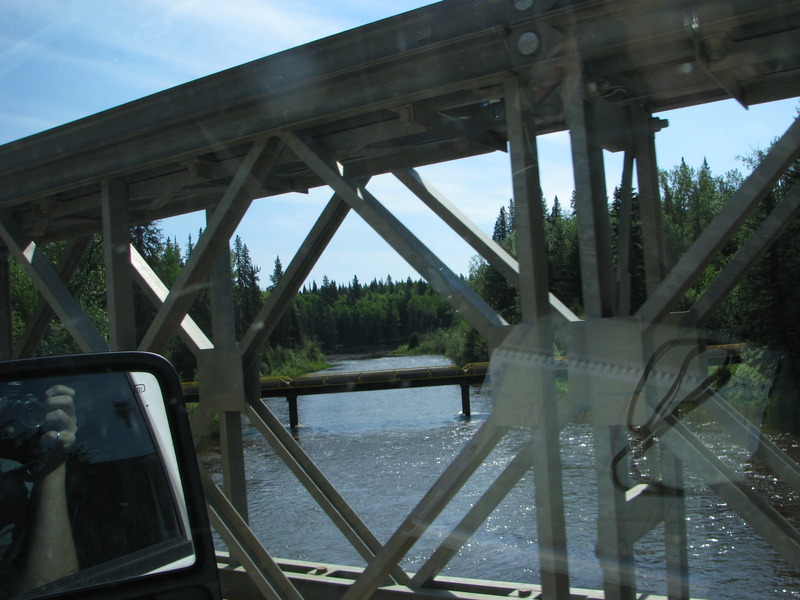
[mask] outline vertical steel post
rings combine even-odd
[[[241,413],[236,411],[220,411],[220,441],[222,449],[222,461],[225,493],[237,510],[244,521],[248,523],[248,504],[246,492],[245,460],[243,452],[242,431],[242,422]]]
[[[627,474],[629,469],[627,459],[615,464],[613,458],[627,445],[627,432],[624,426],[595,423],[593,432],[597,475],[598,515],[598,530],[597,555],[603,573],[605,598],[609,600],[634,600],[636,593],[634,556],[632,542],[626,528],[625,513],[625,490],[615,484],[615,478],[628,486],[627,478],[620,477],[620,473]],[[594,405],[593,413],[599,412],[599,407]],[[617,469],[616,478],[612,471],[612,467]]]
[[[669,448],[663,447],[660,450],[660,465],[662,477],[667,481],[669,490],[664,492],[662,498],[664,517],[665,552],[667,583],[667,593],[669,600],[690,600],[686,515],[683,470],[683,463]]]
[[[663,221],[658,178],[658,169],[656,157],[655,132],[665,123],[655,118],[638,105],[631,108],[632,114],[633,140],[639,189],[639,206],[642,225],[642,234],[646,287],[648,295],[654,292],[663,279],[667,271]],[[672,600],[684,600],[689,599],[687,533],[685,517],[685,499],[683,491],[683,463],[668,448],[662,447],[658,455],[660,473],[667,483],[662,500],[664,520],[664,536],[668,597]]]
[[[243,450],[241,411],[229,409],[241,402],[241,398],[236,401],[227,402],[225,407],[220,407],[220,436],[222,451],[222,462],[225,493],[244,521],[248,521],[248,506],[246,490],[245,462]],[[211,352],[222,351],[234,351],[236,347],[235,321],[229,245],[225,244],[213,263],[210,273],[210,293],[214,348]],[[237,376],[237,372],[226,369],[212,373],[207,372],[199,374],[201,378],[218,378],[229,379]],[[230,381],[229,389],[231,394],[241,393],[242,385],[237,381]],[[207,216],[210,222],[214,211],[208,211]]]
[[[613,317],[615,306],[615,290],[611,250],[611,240],[603,152],[596,135],[596,124],[595,106],[592,100],[586,97],[584,89],[585,83],[580,77],[566,99],[565,114],[570,134],[575,185],[576,215],[579,239],[581,278],[583,289],[583,301],[587,318]]]
[[[102,216],[102,226],[106,275],[109,334],[109,345],[112,350],[132,350],[136,348],[135,313],[133,303],[133,279],[130,258],[130,222],[128,210],[128,194],[126,181],[120,179],[104,181],[101,186]]]
[[[662,214],[661,207],[655,144],[655,127],[660,122],[638,106],[632,108],[633,138],[639,193],[639,206],[642,225],[643,248],[645,267],[646,287],[648,295],[656,289],[666,273],[666,255]]]
[[[613,272],[608,202],[602,149],[597,136],[596,107],[594,100],[586,96],[586,83],[581,74],[573,73],[573,84],[567,95],[565,103],[566,120],[570,130],[575,188],[583,298],[587,321],[614,317],[616,308],[616,288]],[[592,397],[594,428],[595,464],[597,472],[598,500],[598,533],[597,554],[603,571],[605,596],[609,600],[633,600],[635,593],[635,577],[632,546],[626,531],[625,514],[625,490],[617,487],[611,468],[613,459],[627,442],[624,426],[605,422],[602,405],[598,401],[596,384],[590,384],[589,393]],[[603,340],[588,339],[589,356],[598,351]]]
[[[523,320],[534,324],[534,352],[552,355],[553,341],[544,232],[544,223],[534,118],[517,78],[506,82],[505,93],[513,189],[515,201],[517,241],[520,278],[520,301]],[[532,455],[540,562],[540,574],[544,597],[566,599],[570,597],[562,480],[558,417],[553,371],[545,369],[538,389],[530,389],[531,401],[541,407],[540,422],[533,427]]]

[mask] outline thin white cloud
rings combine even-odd
[[[158,69],[183,74],[182,81],[208,74],[308,42],[337,32],[351,24],[350,20],[316,10],[310,5],[272,0],[239,0],[233,4],[210,0],[187,0],[177,3],[167,0],[116,1],[112,3],[64,3],[45,0],[34,2],[11,0],[11,10],[0,21],[0,75],[32,59],[53,62],[80,61],[92,69],[104,61],[119,60],[126,75],[141,69],[151,70]]]
[[[145,0],[149,18],[136,28],[130,40],[136,44],[149,40],[153,49],[183,49],[178,58],[186,69],[198,75],[207,74],[265,56],[336,33],[349,25],[348,20],[315,9],[305,3],[280,2],[273,0],[240,0],[235,3],[224,3],[213,0],[185,0],[176,4],[167,0]]]
[[[39,56],[47,52],[43,42],[53,35],[58,35],[63,28],[59,23],[51,23],[29,35],[16,39],[3,36],[0,40],[0,79],[10,72],[19,67],[32,58]]]

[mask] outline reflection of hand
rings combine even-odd
[[[46,416],[37,444],[39,466],[34,472],[34,487],[31,494],[31,524],[26,534],[22,553],[22,567],[18,587],[19,592],[27,591],[76,572],[79,568],[67,506],[66,481],[66,453],[75,442],[77,426],[73,399],[76,391],[60,383],[48,389],[45,393],[44,405]]]
[[[77,424],[73,399],[75,392],[72,388],[59,384],[50,388],[45,392],[46,398],[44,402],[46,418],[42,427],[43,433],[40,438],[39,453],[49,470],[64,462],[68,451],[75,443],[77,428]]]

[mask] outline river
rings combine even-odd
[[[491,413],[492,398],[483,390],[472,388],[472,418],[461,417],[460,388],[453,386],[300,397],[298,405],[300,425],[294,433],[298,442],[380,540],[385,542],[459,450]],[[800,598],[800,575],[712,492],[692,479],[690,472],[687,476],[688,495],[686,501],[692,597],[728,600],[747,598]],[[252,529],[273,556],[357,566],[365,564],[254,428],[245,429],[248,497]],[[532,478],[527,474],[448,566],[442,574],[521,582],[539,582]],[[596,540],[596,510],[591,427],[572,423],[562,433],[562,453],[571,586],[602,590],[602,577],[594,552]],[[401,565],[411,572],[418,568],[526,440],[524,431],[512,431],[498,446],[447,509],[410,551]],[[665,594],[663,537],[658,529],[636,544],[638,590]],[[747,472],[756,486],[764,489],[796,526],[800,526],[800,501],[797,494],[775,486],[769,475],[758,470],[747,459],[747,452],[721,449],[724,459]],[[380,370],[449,364],[442,356],[337,360],[332,371]],[[268,406],[282,422],[288,423],[288,403],[282,399],[269,399]],[[699,421],[693,426],[709,439],[716,439],[714,424]],[[780,443],[796,452],[799,440],[783,438]]]

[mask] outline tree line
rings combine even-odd
[[[796,219],[791,221],[777,240],[740,281],[704,324],[711,343],[742,342],[748,344],[753,375],[786,387],[780,391],[782,401],[771,406],[772,420],[800,425],[800,404],[795,392],[800,388],[800,224]],[[679,165],[659,173],[666,267],[671,268],[706,228],[714,217],[744,182],[738,169],[714,176],[706,160],[696,169],[682,161]],[[580,317],[584,314],[579,263],[578,228],[573,195],[569,207],[564,207],[557,197],[548,207],[543,204],[545,237],[550,290]],[[800,178],[799,160],[785,172],[753,213],[684,295],[675,310],[684,311],[689,309]],[[480,258],[473,261],[470,273],[470,284],[510,323],[518,322],[520,317],[519,294],[497,271]],[[646,300],[641,218],[638,194],[632,194],[631,234],[627,267],[631,274],[630,310],[633,314]],[[516,255],[515,207],[513,201],[501,208],[493,229],[493,238],[512,255]],[[609,202],[612,246],[616,267],[620,244],[619,229],[622,207],[621,194],[618,188]],[[478,354],[463,356],[461,360],[483,360],[486,355],[485,346],[461,343]],[[755,168],[764,157],[765,152],[757,152],[743,160],[749,168]]]
[[[357,276],[343,285],[324,276],[320,285],[313,281],[301,289],[269,340],[262,358],[262,374],[292,374],[323,363],[325,354],[400,346],[407,351],[446,353],[458,365],[489,358],[483,339],[423,280],[394,281],[389,275],[363,284]],[[792,222],[773,246],[737,286],[707,323],[708,329],[719,335],[719,341],[742,341],[778,350],[784,358],[780,366],[789,370],[796,389],[800,389],[800,287],[800,224]],[[674,264],[743,182],[738,170],[715,176],[706,161],[696,169],[683,162],[659,174],[667,268]],[[566,207],[557,197],[547,204],[542,199],[550,290],[578,315],[583,314],[577,223],[573,196]],[[254,264],[247,246],[237,235],[230,250],[236,334],[240,338],[284,273],[279,256],[267,285],[262,285],[259,267]],[[800,167],[797,163],[787,171],[755,212],[686,294],[677,310],[688,309],[800,176]],[[131,229],[132,243],[167,286],[173,283],[195,246],[191,236],[184,246],[164,236],[157,223]],[[102,332],[108,332],[102,240],[93,238],[69,288]],[[520,321],[519,292],[480,257],[474,257],[466,280],[510,324]],[[633,193],[629,267],[631,274],[631,312],[645,302],[644,265],[638,196]],[[38,301],[38,293],[21,268],[12,262],[13,336],[18,341]],[[515,205],[512,200],[500,209],[491,237],[512,255],[516,255]],[[37,351],[40,355],[79,351],[61,324],[54,320]],[[184,378],[193,377],[193,357],[176,337],[166,352]],[[209,291],[203,288],[188,313],[207,332],[212,331]],[[134,298],[138,339],[157,310],[138,288]],[[619,246],[618,227],[623,207],[618,189],[608,203],[614,254]],[[67,243],[48,244],[42,251],[55,263]],[[763,153],[755,153],[746,159],[749,167],[757,166]]]
[[[407,345],[415,348],[422,333],[451,326],[454,316],[446,301],[434,293],[424,280],[394,282],[391,276],[362,285],[356,276],[346,285],[339,284],[325,276],[320,287],[314,281],[299,292],[270,337],[261,356],[261,374],[293,375],[325,366],[325,354]],[[240,340],[283,275],[280,257],[276,258],[269,285],[262,286],[259,267],[254,264],[247,245],[236,235],[230,250],[230,265],[235,335]],[[106,304],[105,269],[102,239],[94,235],[69,285],[70,290],[102,334],[108,335]],[[197,244],[191,235],[183,247],[174,239],[166,238],[157,223],[131,228],[131,242],[166,286],[171,287]],[[38,292],[21,267],[11,261],[12,298],[12,333],[15,344],[19,341],[39,302]],[[53,320],[36,351],[37,355],[77,353],[80,349],[59,321]],[[196,377],[194,356],[176,335],[164,352],[185,381]],[[134,288],[134,307],[137,341],[141,341],[157,309],[139,288]],[[210,336],[213,329],[210,292],[207,285],[198,294],[189,311],[193,320]],[[42,250],[52,263],[57,262],[67,242],[47,244]]]
[[[434,292],[428,283],[421,279],[414,282],[411,278],[395,283],[389,275],[385,280],[374,279],[368,284],[362,285],[356,276],[346,285],[340,285],[324,276],[320,287],[314,282],[302,289],[295,302],[301,328],[316,335],[323,348],[328,351],[380,346],[395,346],[403,344],[417,345],[419,335],[441,328],[451,327],[455,314],[445,300]]]

